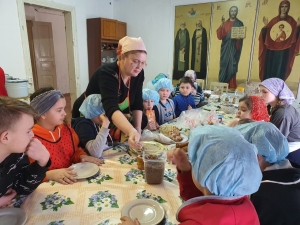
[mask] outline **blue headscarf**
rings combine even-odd
[[[95,117],[105,113],[105,112],[102,105],[101,99],[101,95],[99,94],[91,94],[93,95],[89,95],[83,102],[79,109],[79,111],[83,114],[85,118],[90,119],[96,118]]]
[[[266,161],[270,163],[277,163],[283,160],[289,154],[289,149],[288,142],[286,138],[278,129],[274,124],[266,122],[253,122],[251,123],[238,125],[238,126],[234,127],[241,132],[241,133],[247,141],[255,145],[258,150],[258,154],[263,156]]]
[[[159,73],[152,81],[151,80],[152,84],[158,83],[156,82],[162,78],[168,78],[168,76],[162,73]]]
[[[158,104],[160,96],[159,96],[158,92],[157,92],[153,90],[147,89],[143,89],[142,94],[143,101],[148,100],[152,100],[154,101],[154,105]]]
[[[194,177],[202,187],[206,187],[209,191],[215,195],[222,196],[242,196],[249,195],[257,191],[260,185],[262,176],[257,159],[257,151],[256,147],[245,140],[238,130],[230,127],[205,125],[207,126],[199,126],[191,131],[189,142],[188,151],[192,167],[192,172]]]
[[[171,80],[167,78],[162,78],[158,80],[154,85],[155,89],[157,92],[162,88],[168,88],[170,91],[171,93],[173,90],[173,86]]]
[[[36,96],[30,103],[30,106],[36,111],[38,116],[40,116],[44,114],[53,107],[60,98],[64,98],[64,96],[60,91],[56,90],[51,90],[49,91],[48,91]]]

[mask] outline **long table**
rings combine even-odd
[[[28,216],[27,224],[42,225],[52,225],[56,224],[63,225],[77,225],[81,224],[88,225],[114,225],[120,222],[121,211],[123,206],[130,201],[143,198],[148,199],[152,199],[160,203],[164,207],[166,218],[160,223],[170,225],[177,224],[176,215],[177,210],[182,203],[179,193],[178,183],[176,179],[176,169],[174,165],[166,163],[165,175],[163,183],[158,185],[149,185],[145,182],[144,175],[144,171],[138,170],[135,156],[131,156],[118,147],[104,151],[104,164],[100,167],[101,173],[93,178],[80,180],[76,183],[72,185],[64,185],[51,181],[43,183],[30,195],[26,199],[21,207],[25,210]]]

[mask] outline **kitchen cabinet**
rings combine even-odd
[[[125,35],[126,37],[127,29],[127,24],[124,22],[117,21],[117,39],[120,39],[124,37]]]
[[[119,21],[105,18],[92,18],[87,20],[87,37],[88,55],[89,77],[90,78],[99,66],[104,65],[102,64],[109,63],[115,61],[117,57],[116,53],[116,49],[119,41],[122,37],[126,36],[127,30],[127,23]]]
[[[103,18],[101,18],[101,39],[116,40],[117,38],[117,21],[115,20]]]

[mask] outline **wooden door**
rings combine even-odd
[[[119,40],[125,36],[126,36],[127,32],[127,24],[124,22],[117,21],[117,40]]]
[[[46,22],[32,21],[32,30],[33,40],[35,59],[37,78],[37,87],[35,87],[35,90],[42,87],[51,86],[56,89],[57,88],[56,75],[55,60],[53,42],[52,27],[52,23]]]
[[[101,38],[103,39],[107,39],[116,40],[117,38],[117,21],[115,20],[108,19],[102,18],[101,21]]]
[[[35,62],[35,58],[34,45],[33,41],[32,26],[32,22],[31,20],[27,20],[26,23],[27,27],[28,39],[30,51],[31,67],[32,67],[33,81],[35,90],[37,90],[38,86],[37,77],[37,70]],[[28,82],[31,83],[31,81]]]

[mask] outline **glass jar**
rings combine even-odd
[[[240,99],[244,97],[245,93],[244,92],[244,88],[242,87],[237,87],[235,91],[235,95],[233,104],[238,104]]]
[[[159,153],[155,150],[144,150],[143,155],[144,166],[145,172],[145,179],[148,185],[149,184],[158,184],[162,183],[164,176],[165,165],[166,159],[166,155],[165,151],[163,151]]]

